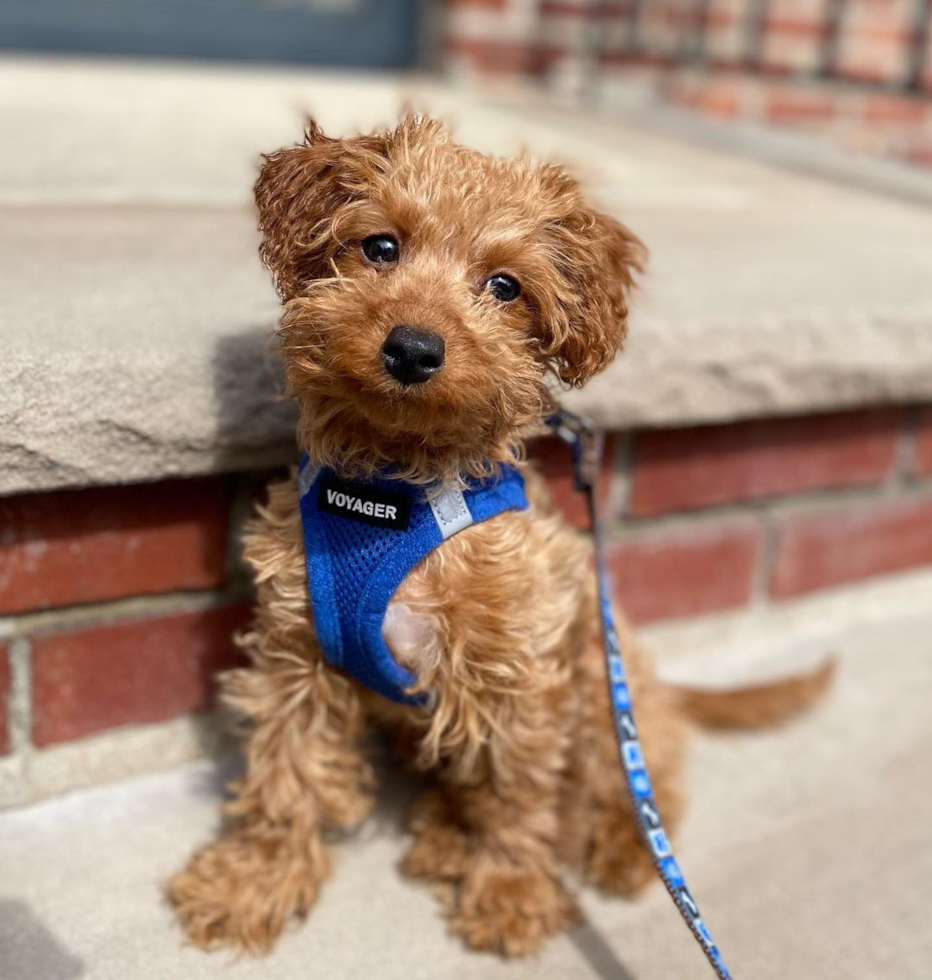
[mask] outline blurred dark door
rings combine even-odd
[[[411,66],[417,57],[418,0],[0,0],[0,49],[229,59],[380,68]]]

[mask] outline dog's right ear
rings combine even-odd
[[[367,176],[384,164],[388,134],[363,135],[344,140],[328,138],[313,120],[308,121],[303,144],[280,150],[265,156],[254,190],[262,236],[259,255],[271,272],[280,295],[287,301],[297,295],[313,280],[330,274],[330,259],[334,244],[330,231],[331,221],[337,210],[358,193]]]
[[[271,273],[282,299],[289,299],[296,295],[307,282],[321,275],[324,258],[319,247],[314,248],[314,239],[320,237],[318,228],[339,204],[342,198],[337,173],[341,143],[326,137],[313,119],[308,124],[303,144],[278,150],[265,156],[254,190],[262,236],[259,254]]]

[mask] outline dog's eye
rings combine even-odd
[[[399,258],[399,245],[396,239],[387,235],[372,235],[362,241],[361,248],[366,258],[371,262],[377,264],[383,264],[397,262]]]
[[[495,298],[502,302],[510,302],[516,299],[520,295],[521,289],[520,285],[516,280],[509,276],[499,274],[491,277],[485,282],[485,288],[489,290]]]

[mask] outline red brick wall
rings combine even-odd
[[[247,623],[248,607],[240,603],[199,611],[121,620],[111,623],[37,635],[32,641],[32,741],[41,747],[123,725],[157,722],[211,707],[214,678],[216,672],[239,661],[231,640],[232,633]]]
[[[932,496],[923,494],[896,499],[822,507],[790,516],[780,522],[778,530],[778,547],[772,571],[770,592],[773,597],[781,599],[869,577],[932,563]]]
[[[840,146],[856,152],[895,157],[922,166],[932,166],[932,102],[927,95],[885,93],[843,84],[813,84],[791,79],[753,78],[731,74],[713,74],[683,71],[664,74],[662,84],[663,96],[668,101],[718,118],[739,119],[775,126],[795,128],[827,137]]]
[[[598,490],[609,533],[609,558],[619,600],[637,623],[648,623],[782,601],[851,582],[932,564],[932,409],[889,408],[801,418],[758,420],[725,425],[614,434],[609,438]],[[16,751],[37,752],[123,726],[149,724],[212,708],[215,671],[239,661],[229,636],[248,619],[248,599],[227,556],[231,513],[243,510],[253,477],[168,482],[133,488],[107,488],[0,499],[0,734],[0,756],[12,752],[11,724],[18,724]],[[586,526],[585,506],[573,488],[567,448],[547,439],[532,449],[559,506],[576,527]],[[29,708],[10,720],[9,638],[18,638],[17,669],[29,670],[20,690],[32,692]]]
[[[629,512],[640,517],[829,488],[877,484],[891,475],[895,465],[898,439],[903,423],[903,411],[887,410],[780,420],[755,421],[727,426],[711,426],[646,433],[637,442]]]
[[[598,34],[597,55],[606,64],[681,63],[690,59],[691,46],[701,37],[706,57],[714,65],[728,68],[745,67],[748,59],[747,31],[756,5],[750,0],[711,0],[707,7],[703,32],[697,14],[698,6],[686,0],[648,0],[640,4],[636,26],[638,46],[630,47],[632,5],[624,0],[447,0],[446,52],[466,67],[493,72],[538,71],[590,50],[593,33]],[[849,0],[835,34],[835,69],[855,80],[898,81],[907,76],[912,38],[912,0]],[[773,74],[784,74],[821,68],[824,39],[833,33],[826,0],[769,0],[761,26],[760,50],[754,54],[756,69]],[[929,58],[924,84],[932,89],[932,62]]]
[[[601,496],[610,519],[610,557],[618,598],[634,621],[643,623],[739,608],[754,599],[777,601],[876,576],[932,564],[932,411],[888,408],[798,418],[757,420],[724,425],[638,432],[613,438],[602,477]],[[584,512],[566,474],[559,475],[561,447],[540,448],[556,499],[577,526],[585,526]]]
[[[736,608],[748,604],[753,596],[756,569],[762,557],[763,533],[758,523],[752,519],[731,517],[722,520],[690,526],[636,530],[614,543],[609,549],[610,565],[617,596],[630,618],[637,623],[694,616]]]
[[[248,607],[228,561],[229,532],[236,480],[220,478],[170,481],[134,487],[109,487],[0,498],[0,625],[26,645],[31,697],[28,730],[19,734],[21,744],[43,747],[121,726],[161,721],[212,707],[215,671],[237,660],[231,633],[245,623]],[[6,646],[0,645],[0,754],[10,752],[10,668]]]
[[[829,0],[768,0],[758,49],[749,59],[748,33],[750,0],[710,0],[702,36],[702,70],[692,55],[700,41],[695,4],[680,0],[648,0],[640,5],[636,46],[631,47],[631,5],[623,0],[448,0],[447,54],[455,70],[483,74],[577,76],[584,64],[593,63],[607,80],[619,75],[639,81],[674,103],[722,118],[739,117],[777,126],[799,127],[823,132],[848,149],[896,157],[932,167],[932,32],[928,32],[925,68],[919,80],[923,92],[886,92],[861,86],[863,81],[901,86],[911,77],[912,0],[849,0],[837,31],[830,66],[837,79],[831,83],[815,81],[814,74],[825,67],[823,41],[833,33],[826,15]]]
[[[0,526],[6,529],[0,567],[0,615],[175,591],[219,587],[225,576],[228,499],[223,480],[172,481],[140,487],[110,487],[0,499]]]

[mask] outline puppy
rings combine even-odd
[[[170,882],[169,896],[191,940],[200,946],[266,952],[290,920],[309,912],[330,869],[325,832],[360,823],[372,807],[376,783],[360,742],[370,725],[387,729],[405,755],[433,781],[408,818],[413,841],[401,865],[405,874],[440,885],[451,930],[472,947],[518,957],[577,921],[577,906],[560,873],[567,867],[608,893],[629,895],[650,882],[653,870],[629,812],[608,704],[595,587],[588,544],[562,522],[533,468],[522,462],[528,504],[456,532],[419,561],[393,596],[382,629],[393,658],[412,678],[410,701],[399,703],[374,692],[325,660],[313,624],[297,478],[274,484],[247,533],[245,555],[255,574],[258,596],[253,628],[241,639],[252,665],[223,676],[223,701],[248,721],[245,777],[234,786],[227,828]],[[588,205],[575,181],[558,167],[481,155],[455,143],[437,121],[409,116],[396,129],[342,140],[329,138],[312,122],[302,144],[267,156],[255,189],[263,238],[260,250],[285,304],[279,335],[288,383],[300,409],[299,440],[314,464],[362,484],[385,475],[430,494],[484,480],[521,459],[523,434],[551,408],[552,381],[578,387],[611,362],[626,334],[629,294],[646,252],[631,230]],[[620,627],[643,746],[659,806],[670,830],[683,810],[682,770],[688,716],[716,724],[772,722],[814,699],[827,683],[827,672],[733,695],[686,693],[660,684],[622,619]]]

